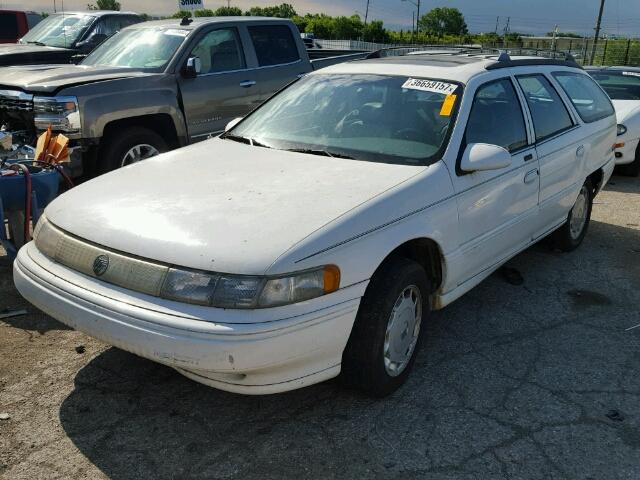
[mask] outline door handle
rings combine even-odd
[[[249,88],[255,85],[256,85],[256,81],[252,81],[248,80],[240,83],[239,86],[243,87],[244,88]]]
[[[529,184],[535,181],[536,177],[537,178],[539,174],[538,168],[530,171],[525,174],[524,178],[524,182],[525,184]]]
[[[581,158],[584,155],[585,149],[583,145],[581,145],[577,148],[576,152],[576,156],[577,158]]]
[[[529,161],[533,159],[533,154],[530,153],[530,154],[525,155],[524,157],[524,161]]]

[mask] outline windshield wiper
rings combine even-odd
[[[306,149],[303,148],[299,149],[284,149],[287,151],[298,153],[317,155],[321,156],[325,156],[334,158],[349,159],[354,159],[354,157],[347,155],[320,149]]]
[[[44,43],[39,41],[28,41],[25,43],[29,44],[33,44],[39,46],[48,46]]]
[[[237,135],[230,134],[226,134],[223,138],[247,144],[254,146],[268,148],[274,148],[270,146],[254,139]]]

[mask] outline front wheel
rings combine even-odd
[[[100,172],[105,173],[155,156],[168,150],[167,144],[162,137],[153,131],[142,127],[133,127],[121,133],[111,133],[108,137],[103,140],[103,145],[99,154]]]
[[[342,379],[346,384],[360,389],[373,396],[382,397],[392,393],[404,383],[413,366],[424,330],[423,323],[429,312],[429,281],[424,269],[416,262],[403,258],[395,258],[383,265],[373,276],[361,303],[347,346],[343,354],[342,371]]]
[[[552,239],[556,247],[565,252],[571,251],[577,248],[582,242],[587,232],[590,221],[593,201],[593,187],[588,179],[580,189],[576,200],[568,215],[566,223],[553,234]]]

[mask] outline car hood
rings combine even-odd
[[[616,111],[616,115],[617,123],[622,123],[632,116],[640,111],[640,101],[636,100],[612,100],[612,102]]]
[[[75,51],[69,49],[45,46],[41,46],[28,44],[2,44],[0,47],[0,66],[52,63],[67,63]]]
[[[149,73],[134,69],[76,65],[35,65],[31,66],[9,67],[0,70],[0,86],[7,88],[15,87],[23,91],[52,93],[65,87],[79,85],[101,81],[132,77],[154,75]]]
[[[191,268],[239,274],[264,274],[278,257],[302,240],[352,209],[423,171],[426,167],[374,163],[265,149],[219,139],[213,139],[118,170],[81,185],[62,195],[47,208],[46,215],[57,226],[79,237],[109,248],[150,259]]]

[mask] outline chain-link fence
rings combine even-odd
[[[593,50],[594,39],[561,37],[554,40],[552,37],[522,37],[520,41],[492,44],[472,45],[478,47],[504,49],[517,49],[548,50],[572,54],[578,63],[585,65],[619,65],[640,66],[640,39],[600,39]],[[412,45],[402,44],[385,44],[359,41],[355,40],[325,40],[319,39],[315,41],[317,46],[324,49],[339,50],[372,51],[388,48],[409,47]],[[441,43],[434,46],[453,46],[460,47],[461,44]]]

